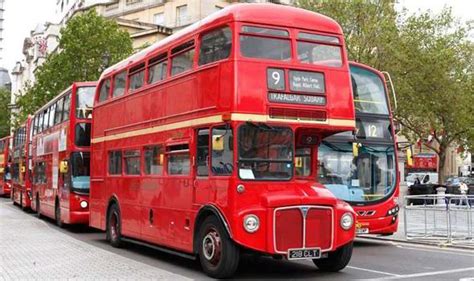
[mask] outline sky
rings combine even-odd
[[[29,37],[30,33],[39,23],[46,22],[55,22],[55,4],[56,0],[5,0],[5,7],[4,35],[2,59],[0,62],[0,66],[4,67],[11,71],[16,62],[23,59],[22,49],[24,38]],[[455,16],[460,18],[464,21],[473,20],[474,0],[399,0],[399,7],[403,6],[407,8],[409,13],[413,13],[430,9],[434,12],[438,12],[446,5],[451,6]]]

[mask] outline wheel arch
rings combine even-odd
[[[109,199],[107,205],[107,207],[105,215],[105,227],[106,229],[108,224],[109,214],[110,210],[113,205],[117,205],[117,206],[120,212],[121,209],[120,204],[118,198],[114,193]]]
[[[200,208],[197,215],[194,223],[193,242],[193,252],[196,253],[198,252],[198,247],[199,243],[197,243],[197,239],[199,232],[199,227],[206,218],[210,216],[214,216],[218,218],[219,220],[223,225],[226,231],[230,238],[231,239],[233,239],[232,232],[228,223],[225,217],[221,211],[216,206],[209,204],[210,205],[205,205]]]

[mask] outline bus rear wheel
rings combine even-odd
[[[121,220],[120,211],[117,205],[115,204],[111,206],[111,207],[108,214],[106,235],[108,240],[112,246],[118,248],[122,246],[121,233]]]
[[[240,255],[238,246],[232,241],[220,221],[215,216],[211,216],[205,219],[199,231],[198,240],[198,252],[201,265],[204,271],[210,276],[214,278],[227,278],[232,276],[237,269],[239,262]]]
[[[313,259],[313,263],[322,271],[331,272],[336,272],[341,270],[346,267],[350,260],[352,255],[353,247],[353,242],[351,242],[341,247],[335,251],[329,253],[327,258],[319,259]]]

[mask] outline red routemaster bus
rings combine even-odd
[[[394,130],[392,111],[390,107],[385,78],[383,74],[375,69],[359,63],[351,62],[350,67],[355,107],[356,125],[356,130],[337,134],[324,139],[319,149],[318,160],[319,160],[318,181],[322,183],[340,199],[344,200],[352,205],[357,214],[356,232],[362,234],[392,234],[397,231],[398,221],[399,174],[397,161],[396,138]]]
[[[11,137],[9,136],[0,139],[0,196],[10,196],[11,186],[11,176],[10,145],[10,141]]]
[[[88,224],[89,216],[90,159],[90,138],[92,109],[95,92],[95,82],[75,83],[41,108],[35,114],[33,124],[33,161],[34,169],[33,192],[33,208],[39,216],[44,215],[56,220],[57,225],[62,226],[63,223],[70,224]]]
[[[11,168],[12,178],[12,184],[11,197],[14,203],[19,205],[23,209],[27,209],[31,207],[31,180],[32,176],[31,163],[31,147],[30,143],[31,139],[30,131],[31,125],[31,116],[28,117],[24,124],[15,130],[12,139],[13,139],[12,154],[12,164]]]
[[[104,230],[112,246],[119,246],[123,240],[145,244],[192,258],[198,257],[205,272],[213,277],[228,277],[236,271],[242,249],[289,259],[311,259],[322,270],[339,271],[351,260],[355,213],[349,204],[336,198],[331,192],[315,181],[317,149],[320,142],[326,136],[355,128],[354,110],[348,62],[341,27],[330,18],[298,8],[269,4],[231,5],[109,68],[101,75],[95,101],[92,134],[90,212],[90,226]],[[315,164],[303,172],[295,168],[295,162],[310,162]]]

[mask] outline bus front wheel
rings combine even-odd
[[[314,259],[313,262],[321,271],[332,272],[336,272],[341,270],[346,267],[350,260],[352,255],[353,247],[353,241],[332,252],[328,253],[328,257],[321,259]]]
[[[112,246],[118,248],[122,246],[121,233],[121,220],[120,211],[117,205],[115,204],[111,206],[111,207],[108,214],[107,227],[106,235],[108,240]]]
[[[200,229],[197,242],[199,243],[198,252],[201,265],[204,271],[210,276],[214,278],[224,278],[231,277],[237,269],[239,262],[240,255],[238,246],[232,241],[218,218],[214,216],[211,216],[205,219]]]

